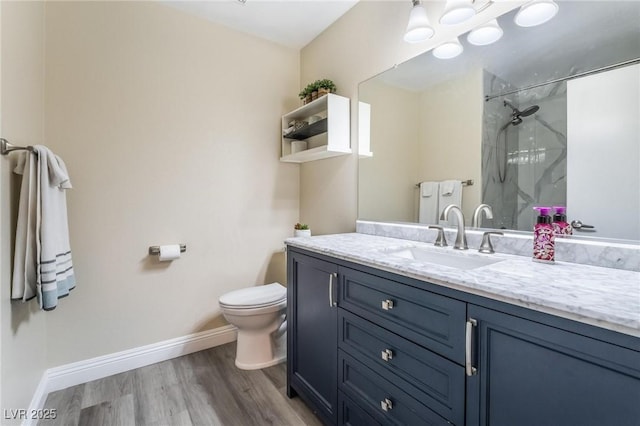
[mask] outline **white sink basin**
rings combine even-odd
[[[445,248],[439,249],[430,249],[418,247],[406,247],[384,251],[389,255],[402,258],[416,260],[422,262],[455,268],[463,270],[469,270],[489,265],[500,262],[504,260],[490,255],[482,255],[459,251],[451,251]]]

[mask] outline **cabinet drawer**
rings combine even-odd
[[[381,426],[381,423],[377,421],[363,409],[359,406],[350,398],[346,396],[343,392],[339,392],[338,400],[339,408],[338,423],[339,425],[358,426]]]
[[[343,351],[339,349],[339,382],[340,390],[377,418],[382,419],[382,424],[407,425],[445,425],[449,423],[444,419],[394,384],[381,377],[374,371]]]
[[[399,335],[415,342],[462,365],[464,361],[464,338],[466,315],[466,303],[383,278],[347,268],[339,268],[339,272],[342,276],[339,304],[341,307],[370,320]]]
[[[465,373],[464,368],[424,348],[394,334],[340,308],[338,316],[339,328],[339,348],[369,366],[386,379],[397,384],[404,381],[401,387],[440,415],[456,424],[464,424]]]

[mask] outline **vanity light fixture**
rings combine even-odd
[[[540,25],[550,20],[557,14],[559,7],[553,0],[534,0],[523,5],[515,16],[514,20],[516,24],[522,27],[530,27]]]
[[[456,25],[464,22],[476,15],[476,11],[472,4],[472,0],[447,0],[444,11],[439,20],[440,24],[447,25]]]
[[[443,59],[451,59],[456,57],[460,55],[463,51],[463,47],[459,41],[457,37],[454,39],[446,42],[440,45],[434,49],[432,53],[436,58]]]
[[[414,43],[421,42],[433,37],[435,31],[430,24],[426,11],[420,0],[412,0],[413,7],[410,13],[409,21],[407,27],[404,37],[405,42]]]
[[[503,34],[503,29],[498,25],[497,19],[493,19],[488,22],[484,24],[477,27],[470,31],[467,37],[468,42],[474,45],[480,46],[487,45],[491,44],[497,41],[501,38]]]

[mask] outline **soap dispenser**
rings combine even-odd
[[[571,225],[567,222],[566,211],[566,207],[562,206],[553,206],[555,213],[553,217],[553,223],[552,223],[554,230],[556,236],[561,237],[572,235],[572,229]]]
[[[555,259],[555,242],[554,229],[552,223],[552,219],[550,215],[551,211],[551,207],[534,207],[534,210],[538,210],[538,215],[534,229],[534,239],[533,260],[538,262],[553,263]]]

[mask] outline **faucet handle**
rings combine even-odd
[[[438,234],[434,243],[435,246],[444,247],[448,246],[445,236],[443,227],[434,225],[430,225],[429,224],[428,229],[436,229],[438,230]]]
[[[503,232],[495,231],[489,231],[483,233],[483,238],[480,246],[478,250],[478,251],[482,253],[486,253],[490,254],[495,253],[490,237],[492,235],[504,235]]]

